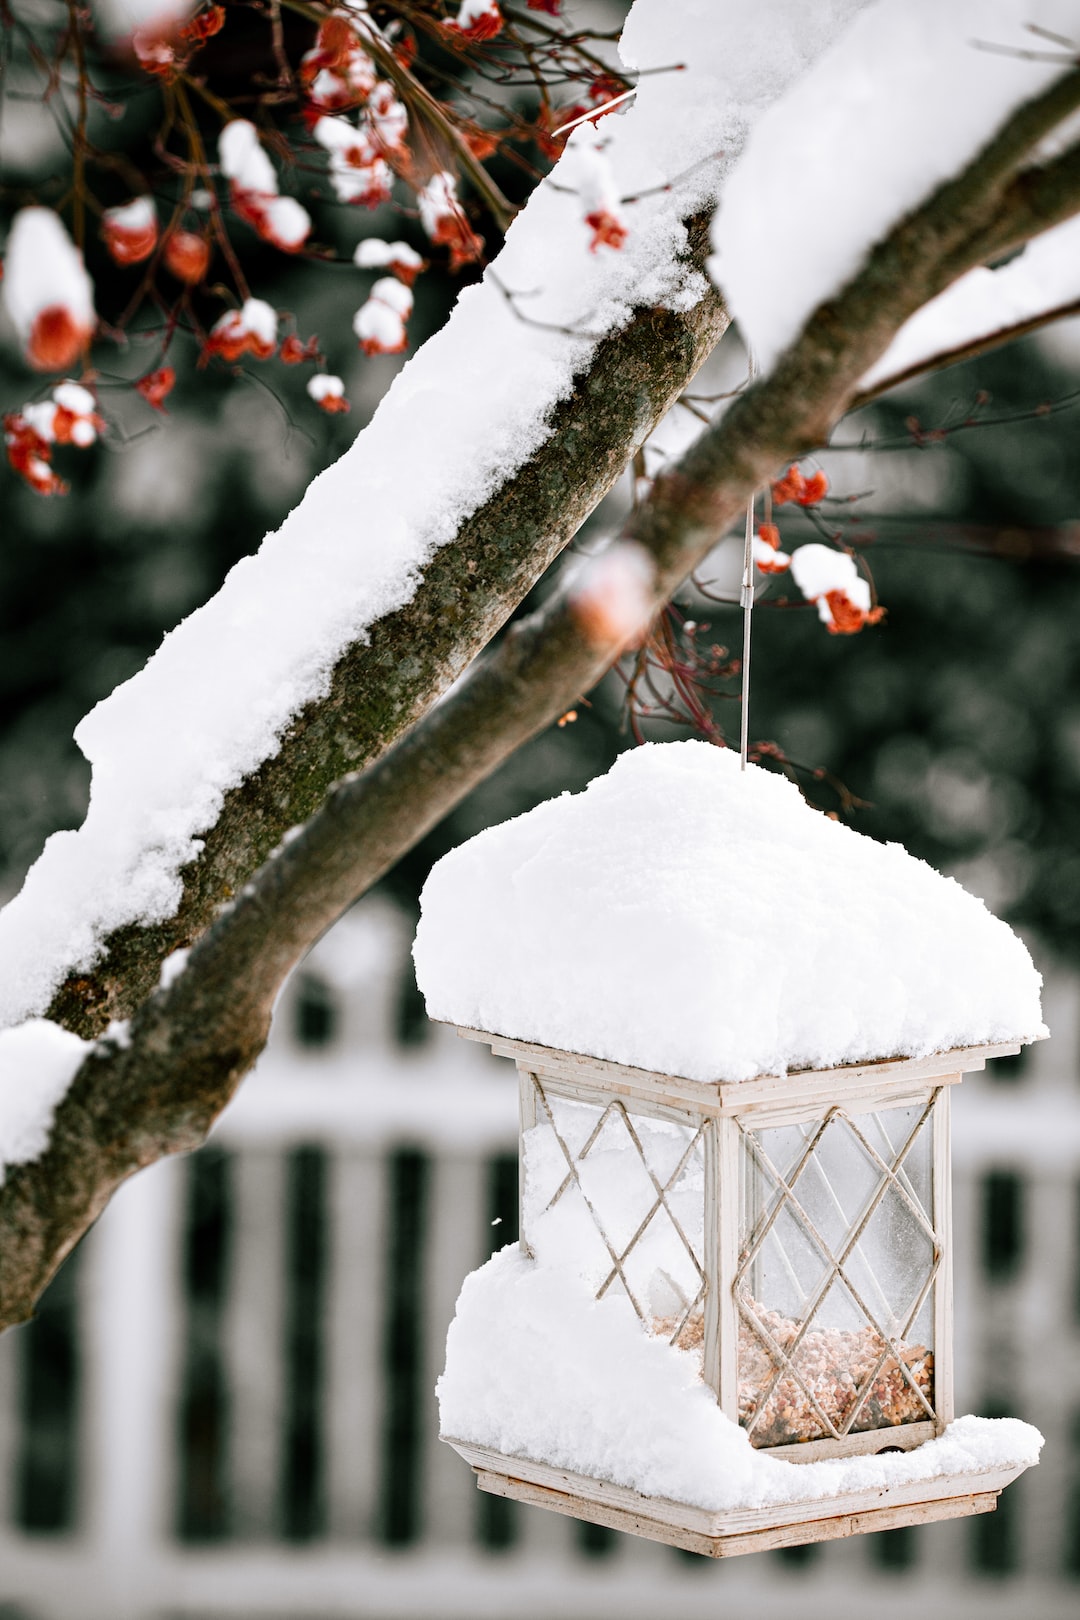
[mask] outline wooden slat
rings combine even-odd
[[[632,1112],[682,1125],[696,1126],[702,1116],[713,1117],[722,1112],[718,1107],[629,1086],[620,1082],[609,1083],[595,1077],[578,1074],[565,1066],[535,1064],[535,1070],[546,1092],[603,1109],[616,1097],[624,1101]]]
[[[477,1511],[475,1495],[465,1489],[460,1471],[445,1448],[430,1444],[438,1432],[439,1416],[433,1387],[445,1366],[447,1334],[464,1277],[488,1256],[481,1245],[490,1232],[487,1223],[486,1161],[471,1153],[442,1154],[431,1163],[430,1223],[425,1264],[424,1342],[425,1353],[423,1445],[422,1460],[423,1498],[422,1526],[425,1542],[465,1547],[474,1539]]]
[[[730,1299],[731,1291],[730,1282],[724,1278],[721,1262],[720,1217],[721,1203],[719,1121],[711,1119],[706,1122],[703,1141],[704,1176],[703,1255],[706,1282],[704,1310],[703,1379],[714,1391],[723,1409],[731,1416],[730,1407],[725,1407],[721,1379],[721,1295],[725,1288]]]
[[[475,1478],[481,1490],[709,1557],[725,1558],[790,1546],[848,1538],[855,1535],[983,1513],[995,1510],[999,1492],[972,1493],[926,1503],[875,1509],[749,1531],[712,1536],[658,1522],[634,1511],[588,1500],[478,1468]]]
[[[1025,1470],[1023,1464],[941,1476],[893,1486],[876,1486],[818,1499],[754,1508],[711,1510],[661,1497],[645,1496],[637,1491],[525,1458],[510,1458],[488,1448],[446,1436],[442,1437],[477,1471],[500,1477],[512,1485],[518,1481],[578,1499],[583,1504],[621,1510],[667,1527],[713,1537],[734,1535],[886,1509],[922,1506],[947,1499],[998,1492]]]
[[[522,1253],[528,1258],[534,1257],[528,1238],[525,1203],[526,1199],[525,1133],[536,1126],[537,1120],[536,1082],[533,1073],[526,1065],[518,1064],[519,1115],[518,1160],[518,1219],[519,1241]]]
[[[175,1490],[169,1462],[175,1454],[176,1391],[179,1385],[179,1281],[169,1259],[180,1259],[179,1224],[184,1167],[177,1159],[165,1159],[123,1184],[91,1236],[93,1246],[83,1278],[83,1422],[81,1530],[103,1566],[128,1567],[172,1531]]]
[[[281,1148],[252,1146],[235,1153],[231,1164],[232,1208],[229,1281],[225,1311],[224,1340],[228,1374],[230,1432],[227,1450],[233,1534],[240,1539],[277,1535],[280,1525],[284,1397],[284,1227],[285,1193],[284,1160]]]
[[[784,1446],[759,1448],[762,1455],[774,1456],[783,1461],[800,1464],[842,1457],[876,1454],[888,1449],[911,1450],[936,1437],[943,1426],[929,1419],[918,1422],[884,1427],[843,1436],[839,1440],[829,1439],[789,1444]]]
[[[934,1408],[943,1427],[951,1422],[954,1416],[954,1366],[953,1323],[954,1317],[951,1140],[951,1093],[944,1086],[934,1107],[932,1130],[932,1216],[934,1227],[942,1247],[942,1257],[933,1287]]]
[[[383,1297],[383,1268],[386,1243],[384,1224],[386,1201],[385,1156],[369,1147],[348,1146],[330,1158],[329,1205],[330,1212],[329,1253],[330,1283],[327,1291],[326,1388],[327,1523],[330,1536],[351,1542],[376,1535],[380,1489],[380,1387],[376,1371],[380,1362],[382,1323],[377,1304]]]
[[[718,1146],[718,1272],[714,1274],[718,1277],[718,1326],[720,1370],[719,1395],[721,1408],[734,1424],[738,1422],[738,1380],[739,1318],[734,1289],[740,1249],[740,1174],[743,1149],[741,1130],[735,1118],[725,1117],[716,1122]]]
[[[705,1113],[739,1113],[793,1100],[807,1103],[820,1099],[839,1101],[866,1092],[880,1099],[918,1079],[948,1083],[948,1078],[983,1069],[988,1058],[1012,1055],[1020,1049],[1013,1041],[957,1049],[920,1058],[894,1058],[828,1069],[795,1071],[738,1082],[723,1081],[701,1082],[659,1073],[455,1025],[461,1037],[487,1043],[497,1055],[504,1055],[542,1075],[602,1087],[605,1092],[652,1099],[685,1109],[687,1103]]]
[[[5,1333],[0,1337],[0,1527],[10,1525],[14,1515],[14,1487],[19,1421],[18,1359],[20,1351],[20,1334],[18,1330]],[[87,1247],[92,1239],[85,1240]]]

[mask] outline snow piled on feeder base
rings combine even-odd
[[[1043,1036],[1039,976],[1023,943],[976,898],[895,844],[884,845],[810,808],[790,781],[756,766],[741,772],[736,754],[701,741],[635,747],[579,795],[564,794],[509,822],[482,832],[438,861],[425,884],[414,952],[418,981],[432,1018],[689,1079],[738,1081],[791,1069],[821,1068]]]
[[[814,1501],[853,1491],[897,1486],[1000,1468],[1032,1466],[1038,1459],[1043,1437],[1032,1426],[1015,1419],[959,1418],[939,1437],[911,1451],[795,1464],[755,1451],[746,1433],[721,1412],[713,1392],[702,1382],[699,1358],[643,1332],[628,1300],[613,1297],[597,1302],[578,1278],[528,1260],[512,1244],[465,1280],[449,1333],[446,1368],[437,1386],[443,1436],[627,1487],[642,1493],[717,1511]]]

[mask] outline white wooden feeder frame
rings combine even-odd
[[[591,1210],[613,1266],[600,1294],[619,1278],[644,1324],[644,1314],[620,1267],[657,1210],[663,1206],[701,1276],[701,1288],[674,1325],[673,1343],[696,1310],[704,1313],[703,1373],[726,1416],[739,1422],[737,1380],[740,1302],[736,1288],[753,1254],[740,1255],[740,1161],[747,1150],[760,1157],[751,1133],[770,1127],[843,1120],[877,1161],[882,1181],[837,1255],[817,1233],[813,1234],[831,1266],[817,1292],[818,1304],[834,1277],[846,1284],[883,1341],[898,1367],[928,1411],[924,1420],[851,1432],[862,1398],[848,1416],[844,1433],[831,1422],[778,1345],[770,1344],[778,1379],[789,1374],[801,1385],[832,1437],[761,1449],[793,1463],[913,1448],[938,1435],[953,1418],[950,1088],[990,1059],[1018,1053],[1017,1043],[968,1047],[917,1059],[897,1059],[734,1082],[697,1082],[461,1027],[457,1033],[515,1061],[519,1074],[520,1140],[546,1115],[567,1160],[567,1177],[552,1202],[578,1177],[574,1158],[558,1131],[548,1098],[588,1104],[601,1110],[596,1129],[577,1157],[579,1163],[613,1111],[620,1115],[653,1183],[657,1201],[630,1242],[617,1252]],[[999,1493],[1023,1468],[997,1468],[764,1508],[712,1512],[443,1436],[473,1468],[480,1489],[711,1556],[719,1557],[992,1511]],[[932,1402],[919,1389],[897,1350],[903,1335],[881,1328],[842,1268],[879,1201],[893,1186],[919,1214],[933,1251],[925,1286],[908,1317],[911,1322],[929,1295],[933,1322]],[[704,1253],[702,1265],[664,1196],[700,1143],[704,1168]],[[632,1122],[635,1115],[672,1122],[694,1132],[679,1167],[663,1184],[649,1167]],[[852,1120],[881,1108],[919,1107],[922,1114],[890,1165],[869,1144]],[[904,1191],[902,1160],[926,1123],[931,1131],[930,1211]],[[769,1166],[783,1206],[794,1185]],[[523,1208],[520,1241],[529,1253]],[[806,1144],[810,1158],[820,1130]],[[807,1313],[802,1332],[809,1327],[816,1304]]]

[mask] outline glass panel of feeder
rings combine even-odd
[[[757,1446],[776,1446],[926,1419],[933,1400],[932,1283],[940,1255],[932,1225],[932,1137],[927,1107],[921,1105],[851,1115],[837,1109],[820,1121],[744,1132],[741,1255],[736,1287],[739,1316],[739,1417]]]
[[[539,1262],[575,1272],[597,1298],[625,1296],[646,1329],[678,1338],[685,1348],[702,1343],[704,1166],[701,1132],[694,1126],[658,1120],[632,1112],[619,1101],[598,1105],[569,1101],[540,1086],[537,1095],[537,1125],[524,1134],[524,1234]]]
[[[576,1178],[577,1153],[598,1125],[603,1110],[536,1090],[536,1124],[522,1135],[522,1237],[540,1261],[576,1271],[587,1279],[595,1278],[593,1292],[610,1266],[608,1254]]]

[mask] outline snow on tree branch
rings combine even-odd
[[[319,479],[258,555],[240,562],[216,597],[171,634],[143,671],[96,708],[77,728],[76,739],[94,768],[91,805],[82,829],[55,836],[0,919],[0,1020],[10,1023],[42,1011],[67,973],[92,969],[109,934],[130,925],[159,924],[175,914],[184,896],[181,869],[200,857],[200,840],[219,817],[224,797],[277,752],[283,732],[306,705],[326,699],[336,663],[380,621],[411,602],[432,559],[545,442],[553,409],[569,397],[607,335],[625,328],[636,306],[661,306],[685,313],[700,302],[707,284],[686,262],[686,218],[711,201],[747,123],[850,11],[851,3],[820,6],[815,41],[789,5],[763,6],[755,23],[738,22],[743,54],[733,57],[723,24],[739,17],[741,7],[689,0],[675,12],[661,0],[638,0],[625,32],[627,57],[638,67],[681,69],[647,75],[630,110],[606,124],[605,162],[624,205],[626,242],[593,251],[574,175],[578,149],[590,152],[597,133],[588,126],[573,132],[565,158],[516,220],[488,279],[463,294],[449,324],[410,362],[353,448]],[[245,196],[272,197],[277,179],[252,127],[235,121],[226,128],[224,168]],[[273,312],[253,298],[212,332],[209,344],[228,354],[271,344]],[[402,312],[389,307],[362,337],[387,348],[386,329]],[[794,41],[778,71],[778,33],[786,23]]]
[[[761,115],[725,188],[714,230],[716,255],[709,265],[762,366],[769,368],[814,310],[853,276],[869,251],[909,210],[971,162],[1012,114],[1070,74],[1074,65],[1067,54],[1039,61],[1024,53],[1033,23],[1080,38],[1080,7],[1072,0],[949,0],[879,0],[865,9],[791,90]],[[770,238],[779,231],[799,246],[796,254],[774,251]],[[1003,155],[1002,181],[1034,143]]]

